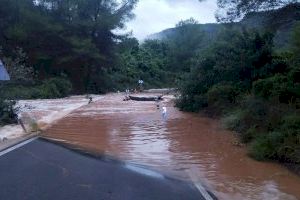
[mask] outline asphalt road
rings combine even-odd
[[[79,153],[56,144],[51,143],[41,139],[37,139],[0,157],[0,199],[11,200],[87,200],[181,200],[199,200],[204,199],[200,193],[193,184],[162,176],[156,173],[149,171],[144,171],[134,166],[127,166],[119,162],[94,157]]]

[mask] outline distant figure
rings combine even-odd
[[[143,87],[144,81],[140,79],[138,82],[139,86],[139,92],[142,92],[143,91]]]
[[[93,101],[92,97],[90,95],[88,104],[92,103]]]
[[[129,96],[130,90],[128,89],[125,90],[126,96]]]
[[[160,106],[159,103],[159,99],[158,96],[155,100],[157,109],[159,110]]]
[[[127,89],[125,91],[125,97],[123,101],[127,101],[130,100],[129,93],[130,95],[130,91],[131,90]]]
[[[162,108],[162,116],[165,121],[167,117],[167,109],[164,105]]]

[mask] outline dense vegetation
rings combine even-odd
[[[277,52],[273,45],[273,35],[270,33],[260,33],[256,31],[236,31],[232,29],[228,30],[220,35],[214,45],[201,53],[192,57],[191,72],[186,74],[181,84],[181,97],[176,104],[183,110],[196,112],[202,110],[208,111],[211,114],[221,116],[226,127],[239,133],[243,142],[250,143],[250,155],[260,160],[267,159],[279,160],[283,162],[300,163],[300,69],[299,54],[300,24],[295,29],[293,36],[293,47],[287,51],[281,52]]]
[[[69,1],[53,0],[42,0],[38,1],[32,0],[13,1],[9,0],[0,0],[0,41],[3,51],[4,56],[11,57],[14,51],[17,47],[21,47],[27,55],[26,65],[33,66],[38,80],[42,80],[63,74],[70,79],[73,85],[73,91],[77,93],[87,91],[100,93],[111,90],[107,72],[114,66],[117,60],[116,55],[116,47],[118,42],[127,35],[116,35],[112,31],[124,27],[124,23],[133,16],[131,12],[137,0],[128,0],[120,2],[115,0],[73,0]]]
[[[158,88],[172,85],[172,81],[174,81],[174,77],[175,73],[168,69],[168,56],[169,48],[166,43],[160,41],[154,40],[148,40],[143,43],[140,46],[138,42],[135,38],[128,38],[119,44],[118,57],[119,55],[119,62],[114,68],[111,74],[112,74],[111,81],[115,84],[115,88],[122,91],[127,88],[137,88],[137,80],[142,79],[144,80],[146,88]]]

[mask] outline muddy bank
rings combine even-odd
[[[161,111],[156,108],[155,102],[122,102],[123,95],[111,94],[96,102],[76,110],[44,132],[43,136],[57,139],[81,148],[116,157],[128,162],[141,164],[182,179],[200,182],[212,191],[221,199],[300,199],[300,178],[282,166],[272,163],[257,162],[248,157],[246,149],[233,143],[237,140],[232,133],[223,129],[218,121],[205,117],[201,117],[197,114],[183,113],[174,108],[168,96],[161,104],[167,107],[167,120],[162,119]]]
[[[30,134],[39,130],[44,130],[49,127],[57,121],[66,116],[71,112],[76,109],[82,106],[87,105],[88,101],[85,96],[71,96],[66,98],[58,99],[52,99],[22,100],[18,101],[16,107],[18,111],[18,116],[23,122],[28,133],[24,132],[24,131],[20,125],[13,124],[0,127],[0,141],[10,140],[22,137],[26,135]],[[99,100],[102,97],[98,95],[92,95],[95,101]]]

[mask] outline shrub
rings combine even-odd
[[[296,88],[294,88],[293,84],[290,82],[288,77],[284,75],[276,75],[269,78],[259,80],[253,83],[253,93],[257,96],[262,97],[265,99],[269,100],[273,99],[282,103],[289,103],[293,101],[293,99],[297,98],[297,92]]]
[[[3,98],[10,99],[31,99],[42,98],[40,99],[47,98],[57,98],[66,97],[71,92],[72,86],[71,82],[66,79],[60,78],[51,78],[51,79],[43,81],[42,84],[38,85],[27,85],[25,86],[17,84],[6,85],[2,90],[3,90]]]
[[[251,127],[244,133],[240,135],[242,137],[240,137],[242,142],[244,143],[248,143],[250,142],[260,135],[260,134],[256,126],[253,126]]]
[[[263,136],[256,139],[253,143],[250,148],[250,155],[259,160],[263,160],[270,159],[279,160],[283,162],[296,163],[300,163],[300,118],[299,114],[291,114],[283,117],[280,127],[275,131]]]
[[[279,132],[273,132],[265,136],[260,137],[255,140],[250,147],[249,155],[256,159],[261,161],[264,160],[273,159],[277,159],[278,157],[277,152],[277,148],[282,144],[283,138],[281,133]]]
[[[214,103],[222,104],[231,103],[235,103],[237,95],[238,94],[233,86],[226,84],[220,85],[222,84],[216,84],[218,85],[214,85],[212,88],[211,87],[207,93],[208,99],[208,103],[211,104],[216,104]]]
[[[181,96],[181,97],[177,99],[175,103],[177,107],[184,111],[197,112],[202,109],[206,107],[207,107],[207,97],[204,95],[196,95],[192,96],[186,95],[185,96]]]
[[[288,115],[284,117],[283,116],[282,122],[281,129],[286,130],[291,130],[298,131],[296,130],[300,131],[300,115],[298,114],[291,114],[289,115]],[[299,133],[300,135],[300,132]]]
[[[208,106],[214,109],[215,109],[216,112],[222,112],[228,109],[230,109],[231,106],[236,103],[236,99],[238,95],[236,88],[228,84],[222,84],[224,85],[218,84],[217,84],[208,90],[207,95]]]
[[[72,90],[72,86],[71,82],[63,78],[51,78],[51,79],[44,81],[42,87],[43,92],[42,95],[46,98],[50,98],[54,97],[55,98],[64,97],[68,95],[71,91]]]
[[[15,123],[17,122],[16,113],[16,108],[14,108],[15,102],[13,101],[9,101],[1,100],[0,98],[0,123],[1,127],[3,125]]]
[[[55,83],[51,81],[47,81],[49,80],[45,81],[44,82],[39,88],[40,90],[40,98],[55,98],[60,97],[60,94],[58,89]]]
[[[252,127],[255,127],[259,129],[266,127],[266,117],[269,111],[268,107],[265,103],[264,101],[254,98],[256,97],[251,96],[247,96],[242,100],[241,104],[239,108],[230,112],[224,116],[222,121],[226,128],[239,132],[241,134],[245,134],[247,130],[248,130]]]
[[[241,132],[247,129],[245,126],[244,122],[246,117],[249,114],[244,110],[238,109],[226,115],[222,118],[222,123],[227,129],[239,132]]]

